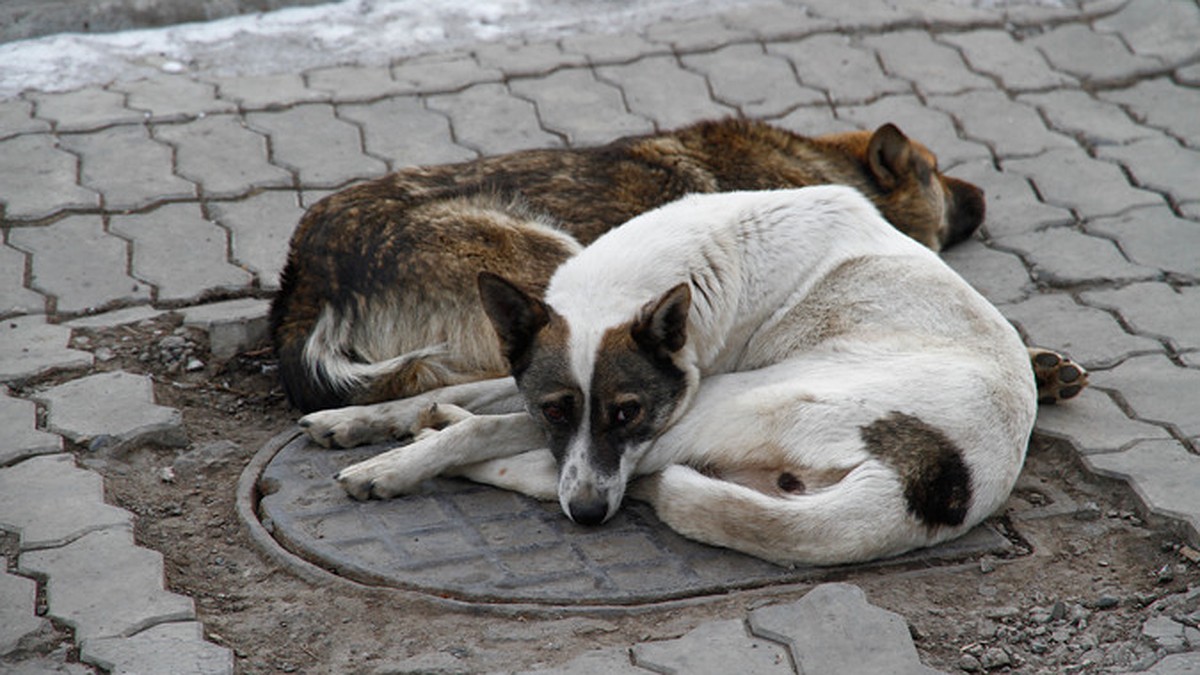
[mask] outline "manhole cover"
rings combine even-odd
[[[562,514],[557,503],[544,503],[510,492],[459,480],[442,479],[426,482],[420,494],[386,501],[357,502],[348,497],[330,478],[340,469],[382,451],[381,445],[332,452],[311,444],[305,436],[287,433],[267,444],[247,471],[262,469],[256,478],[261,496],[256,513],[276,542],[303,559],[357,582],[428,592],[438,596],[478,602],[513,602],[564,605],[602,605],[646,603],[781,583],[808,582],[831,572],[828,568],[783,568],[746,555],[686,540],[660,522],[646,504],[630,501],[612,521],[595,528],[577,526]],[[953,542],[873,565],[905,566],[1009,550],[1009,541],[985,524]]]

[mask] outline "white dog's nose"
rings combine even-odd
[[[599,525],[607,519],[608,513],[608,503],[602,494],[591,498],[572,500],[569,504],[568,514],[573,521],[582,525]]]

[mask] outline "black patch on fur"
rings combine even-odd
[[[861,428],[861,436],[868,451],[894,469],[902,482],[909,512],[930,527],[962,525],[972,502],[972,476],[959,448],[940,430],[911,415],[894,412]]]

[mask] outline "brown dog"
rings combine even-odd
[[[540,295],[558,266],[600,235],[631,218],[689,193],[790,188],[824,184],[847,184],[866,195],[894,227],[935,251],[969,237],[984,219],[984,197],[979,187],[940,174],[934,154],[889,123],[872,132],[855,132],[808,138],[758,122],[729,119],[702,123],[661,134],[621,139],[596,148],[524,151],[460,164],[408,169],[345,190],[321,200],[307,212],[294,235],[280,290],[271,310],[271,324],[283,382],[290,401],[304,412],[408,397],[444,386],[508,376],[507,366],[479,300],[476,283],[480,272],[496,273]],[[1043,397],[1070,398],[1083,386],[1085,373],[1065,360],[1038,372]]]

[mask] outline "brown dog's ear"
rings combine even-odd
[[[686,326],[690,307],[691,293],[689,284],[683,283],[672,288],[657,300],[647,304],[631,327],[631,336],[642,349],[658,357],[665,358],[680,350],[686,342]]]
[[[480,272],[477,278],[479,292],[483,307],[492,324],[499,339],[501,351],[509,362],[512,373],[516,375],[527,366],[527,359],[534,337],[549,321],[549,308],[540,300],[531,296],[500,276],[487,272]]]
[[[869,140],[867,151],[867,161],[871,172],[880,186],[887,190],[895,189],[901,182],[904,176],[912,172],[914,159],[919,159],[919,154],[915,152],[908,137],[892,123],[887,123],[877,129]]]

